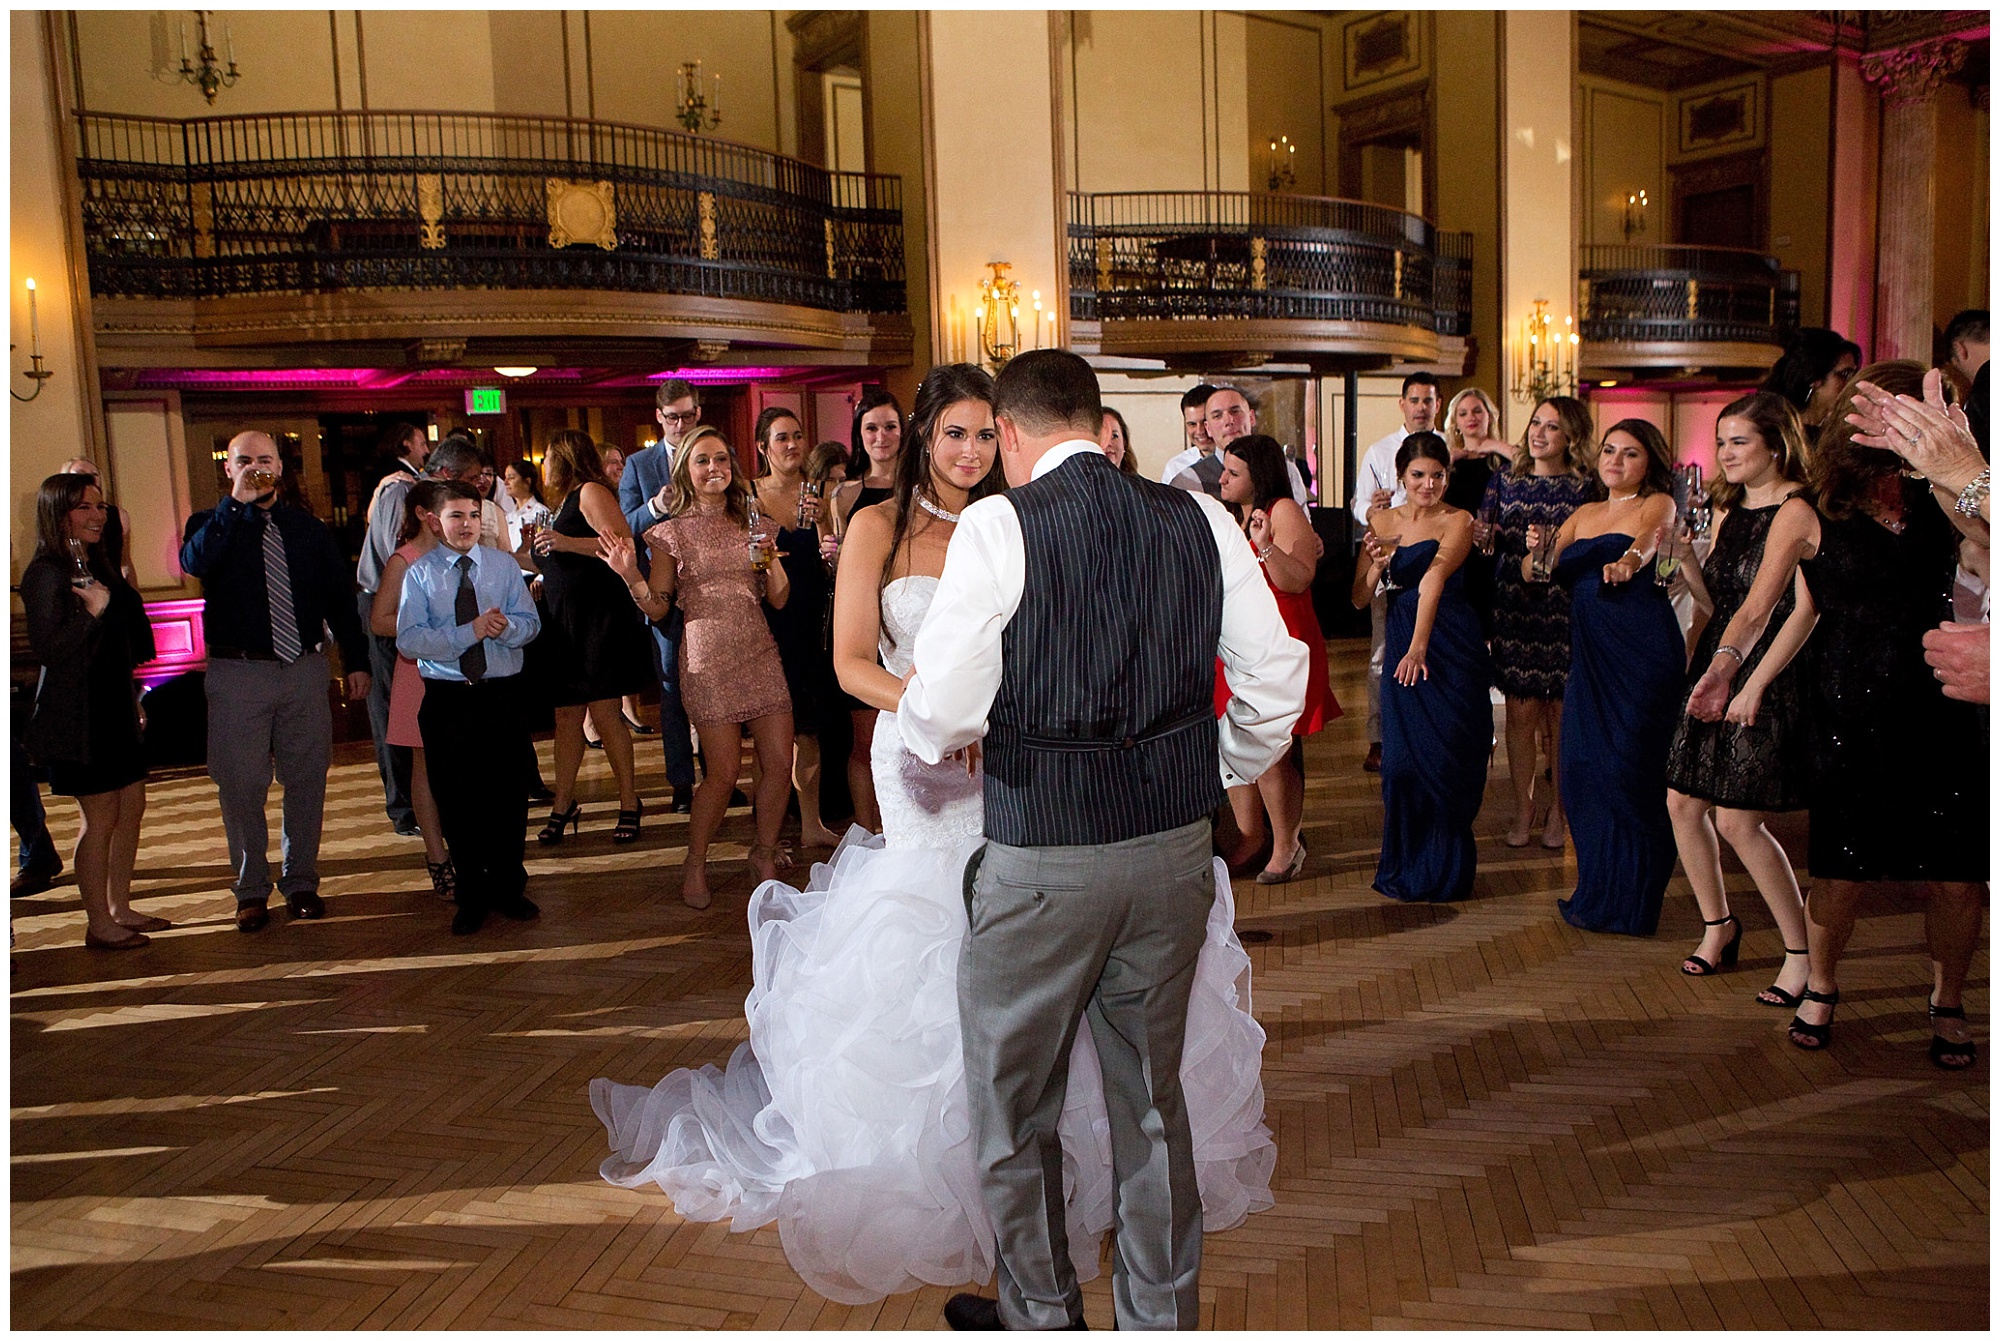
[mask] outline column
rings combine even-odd
[[[1502,14],[1502,113],[1500,323],[1504,342],[1492,388],[1508,422],[1507,436],[1516,437],[1531,408],[1512,399],[1510,381],[1517,340],[1535,299],[1546,299],[1559,332],[1564,318],[1575,318],[1576,236],[1573,182],[1573,90],[1575,62],[1573,14],[1565,11],[1507,11]]]
[[[1928,366],[1932,356],[1934,291],[1935,175],[1937,168],[1937,112],[1934,100],[1943,83],[1965,63],[1968,45],[1955,39],[1941,39],[1863,58],[1862,77],[1878,86],[1884,103],[1880,149],[1881,195],[1876,281],[1877,317],[1875,359],[1908,358]]]

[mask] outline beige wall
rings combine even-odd
[[[212,109],[192,84],[155,80],[152,22],[156,11],[88,9],[76,11],[82,105],[92,111],[180,118],[209,115],[332,109],[335,105],[333,62],[335,24],[326,10],[250,11],[212,15],[211,39],[219,60],[226,60],[223,29],[225,18],[233,35],[241,78],[235,86],[222,91]],[[196,55],[197,37],[192,13],[172,10],[171,19],[186,18],[190,58]],[[169,23],[168,64],[177,70],[179,57],[178,28]],[[386,12],[369,12],[370,38],[376,19],[389,17]],[[377,54],[372,40],[367,47],[371,62]]]
[[[1770,249],[1785,267],[1800,272],[1801,325],[1824,326],[1827,307],[1827,242],[1828,71],[1822,67],[1775,78],[1769,83],[1771,143],[1776,147],[1770,158]]]
[[[1583,155],[1582,245],[1635,244],[1661,245],[1669,241],[1671,231],[1664,166],[1671,100],[1668,95],[1633,85],[1589,77],[1579,78],[1581,113],[1580,139]],[[1627,196],[1642,189],[1649,195],[1645,232],[1626,237],[1623,226]]]
[[[561,117],[567,114],[563,68],[565,15],[554,11],[489,11],[489,41],[492,53],[494,112],[507,115]]]
[[[1064,128],[1067,175],[1074,188],[1085,192],[1243,190],[1252,186],[1247,138],[1257,133],[1248,104],[1253,96],[1274,96],[1294,115],[1300,105],[1314,113],[1299,120],[1316,122],[1317,92],[1287,86],[1278,93],[1248,87],[1250,29],[1243,15],[1193,10],[1171,11],[1077,11],[1065,17],[1059,63],[1068,115]],[[1259,144],[1256,187],[1262,188],[1264,157]],[[1290,62],[1304,69],[1304,57],[1293,51]]]
[[[720,138],[776,152],[780,147],[773,64],[773,13],[761,10],[672,10],[596,10],[589,13],[591,80],[597,118],[650,126],[670,126],[675,108],[677,71],[681,61],[700,60],[705,83],[722,74],[723,124],[713,133]],[[573,15],[571,39],[573,49],[580,39]],[[579,99],[578,116],[588,114]],[[789,83],[789,67],[782,72]]]
[[[1500,291],[1504,346],[1496,380],[1505,383],[1520,325],[1536,299],[1546,299],[1559,329],[1563,318],[1575,315],[1576,248],[1573,232],[1572,185],[1576,170],[1572,124],[1573,16],[1568,12],[1512,11],[1502,16],[1505,61],[1502,100],[1505,138],[1502,171],[1504,208]],[[1511,433],[1526,419],[1519,406],[1499,396]]]
[[[865,92],[871,170],[898,175],[902,181],[907,303],[913,335],[911,367],[890,373],[888,382],[907,408],[913,401],[916,383],[933,361],[931,317],[936,297],[931,239],[936,226],[930,210],[934,192],[926,168],[936,149],[926,128],[927,80],[932,79],[924,35],[928,18],[919,12],[871,10],[867,18]],[[1035,50],[1046,51],[1046,38]]]
[[[1250,15],[1246,20],[1246,63],[1257,74],[1246,87],[1247,157],[1250,190],[1263,191],[1270,180],[1270,142],[1284,134],[1299,148],[1290,157],[1296,181],[1289,191],[1296,194],[1328,195],[1324,139],[1326,96],[1323,77],[1324,35],[1322,24],[1310,15]]]
[[[1453,74],[1434,85],[1434,141],[1438,158],[1435,221],[1443,229],[1473,234],[1473,337],[1478,347],[1477,361],[1466,382],[1484,387],[1498,404],[1507,398],[1499,357],[1502,346],[1499,315],[1500,229],[1499,161],[1501,135],[1496,114],[1499,84],[1498,16],[1489,10],[1440,11],[1434,15],[1436,45]]]

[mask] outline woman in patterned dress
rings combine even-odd
[[[774,532],[764,523],[754,533],[748,525],[748,490],[734,463],[730,446],[718,431],[706,425],[692,429],[672,458],[670,516],[644,532],[651,554],[650,581],[639,573],[634,546],[614,539],[600,545],[600,555],[622,579],[642,612],[655,621],[666,618],[678,593],[686,618],[681,648],[681,684],[686,714],[700,736],[703,757],[712,762],[693,798],[681,897],[691,908],[706,908],[712,899],[706,872],[707,850],[718,830],[737,779],[742,724],[748,722],[760,765],[755,798],[755,842],[748,861],[758,881],[777,879],[780,829],[785,817],[793,748],[791,700],[775,641],[762,614],[763,603],[782,608],[790,592],[783,564],[777,562]]]
[[[1573,397],[1545,398],[1535,408],[1510,470],[1493,475],[1481,513],[1497,520],[1475,525],[1475,542],[1495,549],[1495,587],[1491,651],[1496,683],[1505,696],[1509,771],[1515,796],[1515,818],[1505,840],[1509,848],[1528,845],[1536,806],[1535,784],[1540,775],[1538,745],[1553,771],[1557,766],[1562,698],[1570,660],[1568,591],[1557,583],[1524,581],[1521,570],[1529,525],[1541,525],[1551,534],[1592,495],[1593,429],[1588,409]],[[1548,788],[1549,807],[1541,841],[1545,848],[1562,849],[1566,833],[1559,787]]]

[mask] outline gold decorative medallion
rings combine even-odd
[[[196,181],[191,188],[191,205],[193,236],[192,240],[194,255],[198,257],[212,257],[214,253],[212,185],[203,181]]]
[[[618,241],[615,229],[615,200],[613,184],[608,181],[583,183],[551,178],[546,183],[550,246],[557,248],[578,244],[594,244],[606,250],[615,249]]]
[[[419,174],[416,180],[418,209],[421,221],[420,247],[424,249],[442,249],[445,245],[445,233],[441,223],[443,204],[441,176],[437,174]]]
[[[1253,291],[1264,291],[1267,287],[1267,272],[1266,268],[1267,240],[1263,237],[1257,236],[1250,239],[1251,257],[1251,287]]]
[[[700,235],[699,252],[702,259],[709,260],[720,259],[715,194],[709,191],[700,191],[697,196]]]

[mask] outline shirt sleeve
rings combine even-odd
[[[1219,727],[1222,782],[1229,788],[1256,781],[1290,746],[1291,728],[1303,710],[1309,658],[1305,644],[1289,635],[1262,569],[1241,530],[1218,502],[1205,496],[1200,500],[1218,547],[1223,579],[1223,605],[1218,649],[1231,697]]]
[[[414,564],[405,572],[399,605],[396,641],[400,653],[414,660],[455,661],[474,641],[471,624],[459,625],[454,618],[449,622],[439,622],[433,614],[428,565]]]
[[[1372,507],[1372,496],[1376,490],[1387,485],[1381,480],[1377,452],[1378,443],[1370,446],[1357,471],[1357,477],[1350,510],[1358,524],[1365,526]]]
[[[224,497],[215,508],[192,519],[179,554],[181,568],[186,575],[206,579],[226,553],[231,537],[250,506],[230,497]]]
[[[1004,497],[993,497],[966,508],[948,550],[943,575],[914,646],[914,674],[907,684],[895,717],[907,748],[931,765],[985,735],[987,717],[1001,681],[1003,630],[1019,608],[1025,585],[1025,555],[1018,514]]]
[[[509,624],[494,641],[506,647],[521,648],[536,638],[540,631],[539,615],[528,593],[528,584],[518,576],[518,566],[502,562],[508,557],[496,550],[490,559],[503,574],[502,597],[498,605]]]

